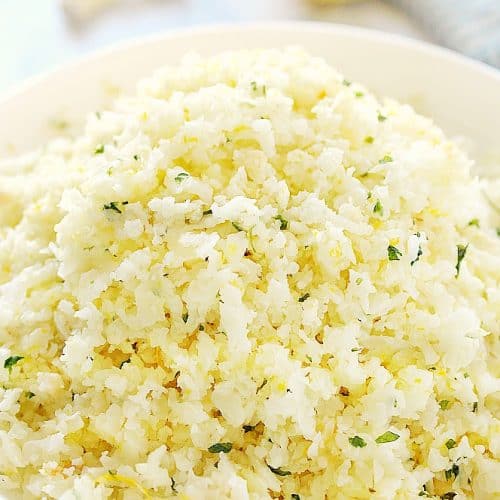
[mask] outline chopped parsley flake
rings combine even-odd
[[[374,141],[374,137],[372,136],[369,136],[365,137],[364,141],[365,143],[372,144]]]
[[[497,228],[496,231],[497,236],[500,237],[500,228]]]
[[[104,204],[103,206],[103,210],[113,210],[120,214],[123,212],[117,207],[118,202],[114,201],[113,201],[108,204]]]
[[[234,228],[238,231],[244,231],[244,230],[238,223],[234,222],[231,223]]]
[[[269,469],[275,474],[279,476],[286,476],[291,475],[291,472],[286,470],[282,470],[281,468],[275,468],[269,465],[268,464]]]
[[[301,498],[299,494],[294,493],[292,494],[291,495],[291,500],[301,500]]]
[[[104,150],[105,148],[103,144],[99,144],[94,151],[95,156],[96,155],[104,153]]]
[[[136,153],[133,157],[134,160],[137,161],[139,160],[139,157]]]
[[[439,400],[439,405],[442,411],[448,409],[450,402],[447,400],[441,400],[440,402]]]
[[[207,450],[211,453],[229,453],[231,450],[233,445],[229,442],[223,442],[212,445]]]
[[[473,405],[472,412],[476,413],[478,408],[478,403],[477,401],[473,403]]]
[[[445,474],[446,480],[449,480],[453,478],[453,479],[457,477],[459,473],[459,467],[457,464],[453,464],[452,468],[448,470],[445,471]]]
[[[352,82],[348,81],[350,80],[344,79],[342,82],[343,85],[348,87],[349,86],[350,86]]]
[[[302,303],[306,301],[310,296],[310,294],[308,293],[304,294],[303,296],[299,297],[298,302]]]
[[[246,433],[250,432],[254,430],[256,426],[250,425],[243,425],[243,429],[245,433]]]
[[[256,393],[258,393],[268,382],[268,380],[266,379],[264,379],[260,386],[256,389]]]
[[[382,122],[386,120],[387,118],[387,117],[383,115],[379,112],[378,113],[378,117],[377,117],[379,122]]]
[[[379,160],[379,164],[389,163],[393,161],[393,157],[387,154],[383,157],[383,158]]]
[[[362,437],[355,435],[357,436],[351,437],[349,439],[349,443],[354,447],[362,448],[366,446],[367,445],[363,438],[360,438]]]
[[[288,227],[288,222],[282,215],[278,215],[274,217],[274,219],[280,221],[280,229],[282,230],[286,230]]]
[[[454,492],[448,492],[440,496],[440,499],[443,500],[453,500],[457,494]]]
[[[356,91],[354,94],[356,98],[359,98],[364,96],[364,93],[360,91]]]
[[[387,431],[384,433],[376,438],[376,443],[379,444],[387,443],[395,441],[400,437],[399,435],[391,431]]]
[[[373,213],[380,214],[378,215],[382,216],[384,212],[383,210],[383,207],[380,201],[378,199],[373,208]]]
[[[456,275],[454,276],[458,277],[459,274],[462,261],[465,257],[468,246],[468,245],[457,244],[457,262],[455,267],[456,271]]]
[[[131,362],[131,359],[129,358],[125,360],[120,363],[119,368],[122,369],[124,365]]]
[[[456,447],[456,443],[455,440],[454,440],[450,438],[450,439],[447,440],[445,444],[446,448],[449,450],[455,447]]]
[[[12,369],[20,360],[24,359],[24,357],[22,356],[15,355],[7,358],[4,362],[4,368],[9,370],[10,373]]]
[[[205,328],[203,324],[200,324],[198,328],[199,331],[204,331],[205,329]]]
[[[419,245],[416,258],[412,261],[410,263],[411,267],[412,266],[418,261],[423,254],[423,253],[420,243]]]
[[[26,394],[26,396],[28,399],[32,399],[35,395],[36,394],[30,391],[29,390]]]
[[[212,209],[208,209],[208,210],[203,211],[203,215],[205,216],[210,215],[214,214],[213,213]]]
[[[474,218],[470,220],[467,225],[470,226],[474,226],[478,228],[480,227],[479,220],[476,218]]]
[[[189,174],[185,172],[181,172],[174,178],[175,182],[180,183],[186,178],[189,177]]]
[[[402,254],[398,248],[392,245],[390,245],[387,247],[388,257],[390,261],[396,260],[400,260],[400,258],[402,255]]]
[[[256,81],[251,81],[250,84],[253,91],[256,92],[258,91],[259,87]],[[265,85],[262,85],[260,88],[263,96],[266,96],[267,92],[267,89]],[[261,119],[263,119],[262,116]]]
[[[188,313],[183,313],[182,315],[182,319],[184,323],[187,323],[189,317]]]

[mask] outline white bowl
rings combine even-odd
[[[500,147],[498,137],[500,126],[500,72],[483,64],[465,58],[450,51],[427,44],[384,33],[341,25],[314,23],[283,22],[246,25],[234,25],[203,27],[172,32],[114,46],[36,78],[29,80],[12,93],[0,99],[0,155],[27,150],[42,144],[55,132],[47,123],[58,117],[81,120],[85,113],[102,107],[109,99],[110,89],[132,90],[137,80],[151,73],[156,67],[178,61],[186,52],[195,51],[207,55],[230,49],[280,47],[290,45],[302,45],[313,54],[322,56],[339,69],[350,79],[363,83],[381,96],[389,96],[412,104],[421,112],[431,117],[450,134],[471,137],[482,153]]]

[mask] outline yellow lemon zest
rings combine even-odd
[[[151,498],[151,497],[145,488],[141,486],[138,482],[131,478],[123,475],[117,474],[105,473],[98,477],[96,480],[97,483],[112,482],[120,482],[136,489],[140,491],[144,496],[148,500]]]

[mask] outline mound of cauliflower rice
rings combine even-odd
[[[35,153],[1,161],[0,173],[0,491],[13,498],[102,499],[107,498],[252,499],[500,499],[500,258],[499,217],[483,194],[482,182],[470,174],[471,160],[429,120],[393,100],[379,101],[359,84],[349,82],[322,60],[292,47],[285,50],[232,52],[206,59],[191,55],[140,83],[136,95],[118,98],[111,109],[91,114],[80,137],[57,139]]]

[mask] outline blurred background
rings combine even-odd
[[[494,65],[500,65],[500,0],[246,0],[0,0],[0,94],[15,86],[19,81],[107,45],[123,40],[176,28],[205,24],[283,20],[309,20],[341,23],[373,28],[445,45]]]

